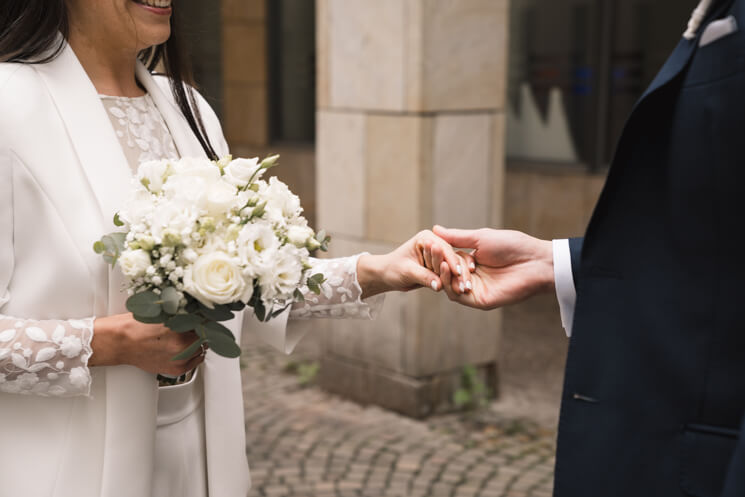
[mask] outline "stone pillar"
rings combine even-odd
[[[333,234],[331,256],[387,251],[435,223],[453,227],[474,228],[501,225],[504,175],[503,141],[508,12],[508,0],[317,0],[318,66],[317,191],[318,225]],[[382,314],[376,322],[319,322],[324,338],[320,382],[326,389],[366,402],[372,402],[419,418],[448,404],[465,365],[477,365],[491,387],[496,386],[496,364],[500,331],[500,313],[468,310],[427,289],[403,295],[389,294]]]

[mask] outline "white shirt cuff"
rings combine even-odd
[[[559,303],[562,325],[568,337],[571,337],[575,305],[576,301],[576,291],[573,276],[569,243],[568,239],[562,239],[560,240],[553,240],[553,253],[555,285],[558,302]]]

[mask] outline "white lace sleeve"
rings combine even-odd
[[[380,294],[364,300],[361,299],[362,291],[357,279],[357,264],[359,257],[367,254],[360,254],[351,257],[332,259],[311,259],[312,269],[311,274],[322,273],[327,280],[321,287],[320,295],[313,294],[307,287],[300,288],[306,301],[295,303],[291,308],[290,319],[327,318],[345,318],[374,319],[382,306],[384,299],[384,294]]]
[[[66,397],[80,395],[89,395],[91,382],[88,360],[92,353],[91,342],[93,335],[93,318],[63,321],[49,320],[38,321],[25,319],[18,319],[0,315],[0,392],[46,396],[55,396]]]

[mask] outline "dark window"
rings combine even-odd
[[[312,143],[315,138],[315,73],[316,69],[315,32],[315,0],[273,0],[268,2],[269,26],[270,108],[270,140],[274,143]]]
[[[563,163],[578,164],[594,169],[608,165],[625,121],[636,100],[651,81],[682,35],[697,0],[511,0],[510,41],[506,147],[508,159],[538,163]]]

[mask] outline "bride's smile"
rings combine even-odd
[[[172,10],[171,8],[172,0],[130,0],[139,5],[143,8],[155,14],[162,15],[170,15]]]

